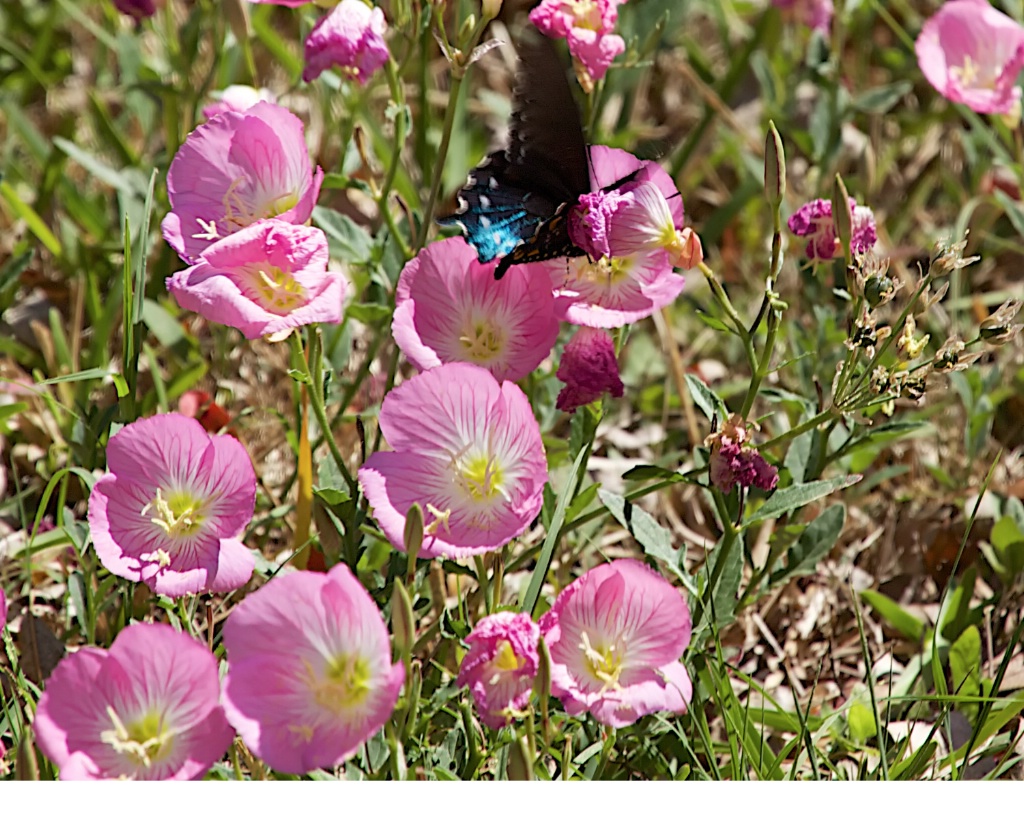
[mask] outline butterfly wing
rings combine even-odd
[[[576,105],[561,61],[550,39],[542,37],[524,39],[519,45],[520,69],[514,96],[508,147],[492,154],[471,173],[467,184],[459,193],[460,207],[455,214],[437,220],[443,224],[459,224],[483,262],[502,256],[496,275],[499,279],[511,264],[579,254],[568,235],[567,222],[562,211],[590,189],[588,154]]]

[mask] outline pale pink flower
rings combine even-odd
[[[617,21],[617,8],[626,0],[543,0],[529,13],[529,18],[540,31],[551,38],[566,38],[572,55],[593,80],[601,79],[614,59],[626,49],[622,37],[612,33]]]
[[[586,242],[585,235],[593,236],[592,257],[561,258],[524,266],[538,276],[543,269],[550,277],[556,296],[555,315],[572,323],[592,327],[615,328],[644,318],[673,301],[684,287],[684,278],[673,271],[673,258],[663,246],[647,243],[648,233],[637,233],[628,222],[620,228],[613,224],[623,206],[635,196],[628,192],[602,191],[633,175],[629,183],[634,188],[649,185],[657,189],[667,206],[673,228],[683,223],[683,205],[671,177],[655,163],[642,161],[625,151],[604,146],[591,146],[590,151],[592,194],[570,213],[570,225],[577,241]],[[637,243],[630,246],[624,242],[631,238]],[[606,250],[613,255],[596,257]],[[625,255],[614,255],[618,249]],[[634,252],[629,247],[642,248]]]
[[[342,318],[346,281],[342,273],[327,271],[328,249],[326,238],[320,229],[275,220],[263,220],[234,233],[203,251],[194,265],[167,278],[167,287],[181,307],[195,311],[209,320],[237,328],[249,339],[285,333],[297,327],[318,322],[337,323]]]
[[[795,235],[807,238],[806,255],[811,261],[827,261],[842,252],[837,235],[835,223],[832,216],[832,201],[823,199],[817,199],[806,203],[790,216],[787,223],[789,228]],[[851,252],[858,253],[870,250],[877,240],[876,226],[873,213],[870,208],[857,205],[852,197],[849,201],[851,210]]]
[[[225,592],[242,587],[250,578],[256,561],[253,553],[238,539],[251,519],[255,503],[256,478],[252,463],[243,445],[231,436],[211,437],[196,420],[172,413],[134,421],[111,436],[106,451],[109,472],[93,484],[88,506],[89,527],[96,552],[104,566],[115,575],[134,581],[143,581],[155,592],[173,597],[206,591]]]
[[[163,237],[186,262],[193,263],[208,246],[261,219],[274,218],[300,225],[309,219],[320,189],[323,173],[319,166],[313,174],[305,143],[303,123],[286,109],[269,102],[260,102],[243,112],[225,112],[201,125],[189,135],[171,163],[167,179],[171,211],[162,222]]]
[[[778,470],[767,462],[752,444],[751,435],[741,416],[733,413],[720,430],[708,436],[704,444],[711,447],[709,467],[711,483],[727,494],[738,484],[743,487],[756,487],[766,491],[774,489],[778,482]]]
[[[557,409],[572,413],[579,407],[597,400],[606,392],[617,398],[623,396],[623,385],[620,378],[613,339],[604,330],[588,327],[580,327],[566,345],[556,374],[558,379],[566,384],[559,394],[556,403]]]
[[[594,260],[605,256],[620,257],[660,250],[666,250],[674,267],[689,267],[693,265],[692,231],[684,232],[682,202],[670,178],[656,163],[647,162],[641,164],[633,178],[616,188],[598,190],[580,197],[579,203],[571,209],[569,217],[570,238]],[[667,197],[673,198],[671,206]]]
[[[207,646],[165,624],[135,623],[120,631],[109,650],[87,646],[64,658],[48,679],[32,725],[43,753],[60,768],[61,780],[127,779],[140,780],[197,780],[226,753],[234,735],[219,704],[220,686],[217,661]]]
[[[390,57],[384,37],[387,27],[383,10],[369,6],[361,0],[342,0],[335,8],[317,22],[305,41],[305,66],[302,79],[307,83],[315,79],[324,71],[332,67],[338,67],[344,76],[365,84],[373,73],[385,64]]]
[[[678,660],[690,641],[691,625],[690,612],[681,594],[655,572],[636,560],[617,560],[588,571],[560,593],[551,610],[541,618],[540,628],[551,656],[552,692],[572,716],[588,712],[602,724],[617,727],[629,725],[644,715],[659,711],[684,712],[693,692],[687,670]]]
[[[398,346],[420,371],[454,361],[464,361],[484,367],[499,381],[520,379],[534,370],[550,354],[558,335],[559,323],[554,314],[554,298],[547,278],[530,274],[519,266],[513,266],[500,282],[493,279],[496,262],[480,263],[474,249],[459,236],[430,244],[405,266],[398,282],[392,332]]]
[[[548,470],[539,427],[525,394],[509,380],[500,385],[488,371],[470,364],[455,362],[430,369],[403,383],[384,398],[378,422],[392,451],[373,453],[358,473],[361,484],[381,528],[395,548],[404,549],[405,517],[413,503],[419,503],[426,525],[420,557],[465,557],[499,548],[526,529],[540,510]]]
[[[466,639],[471,648],[463,658],[457,680],[458,685],[469,685],[481,722],[496,730],[509,724],[528,704],[539,662],[538,644],[540,629],[527,614],[504,611],[485,617],[477,623]]]
[[[915,48],[920,68],[927,79],[946,99],[963,104],[980,113],[1007,114],[1019,110],[1021,91],[1015,82],[1024,64],[1024,27],[992,6],[985,0],[952,0],[943,5],[924,25],[915,43]]]
[[[222,632],[229,668],[223,685],[226,716],[255,754],[277,771],[299,774],[319,768],[336,766],[356,752],[361,744],[381,728],[393,711],[405,676],[402,662],[392,664],[388,631],[376,604],[345,564],[338,564],[326,574],[304,571],[279,576],[241,602],[229,616]]]
[[[828,34],[832,18],[834,13],[833,0],[773,0],[773,5],[779,8],[785,14],[812,29],[820,31],[824,34]]]
[[[214,92],[215,102],[202,108],[202,114],[205,118],[210,119],[218,114],[230,111],[238,113],[243,112],[260,102],[276,103],[276,95],[267,88],[256,88],[246,85],[231,85],[219,92]]]
[[[114,6],[121,12],[131,16],[139,21],[152,16],[157,12],[157,4],[156,0],[113,0]]]

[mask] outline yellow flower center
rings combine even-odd
[[[162,715],[153,710],[125,725],[111,707],[107,705],[107,712],[113,727],[100,733],[100,739],[118,753],[128,758],[134,765],[148,768],[168,756],[173,747],[174,734],[164,726]]]
[[[516,671],[523,666],[525,659],[518,657],[515,652],[510,642],[506,640],[499,641],[497,653],[491,662],[491,666],[498,672],[512,672]]]
[[[595,647],[591,645],[589,636],[585,631],[582,635],[582,641],[579,647],[583,652],[588,670],[603,683],[602,691],[609,689],[620,689],[619,678],[623,670],[623,659],[614,644],[602,647]]]
[[[592,262],[584,258],[582,261],[577,262],[575,266],[577,280],[583,283],[589,283],[603,285],[609,288],[627,278],[632,265],[632,260],[627,257],[605,257]]]
[[[310,671],[314,679],[312,686],[315,702],[336,715],[340,715],[360,705],[366,698],[370,692],[371,670],[366,658],[356,655],[340,654],[329,659],[326,664],[323,675],[318,677]]]
[[[503,341],[503,335],[500,330],[487,320],[479,319],[468,319],[460,336],[459,340],[468,356],[475,361],[490,361],[500,352]]]
[[[992,71],[991,65],[986,72],[985,67],[974,62],[970,55],[965,55],[963,65],[950,67],[950,75],[957,79],[961,86],[965,88],[984,89],[991,90],[995,88],[999,76]]]
[[[171,537],[186,537],[194,535],[201,530],[205,518],[204,499],[197,497],[185,490],[173,490],[164,498],[161,488],[158,488],[154,499],[142,509],[142,515],[147,514],[151,511],[156,513],[149,519]]]
[[[459,474],[460,482],[463,488],[475,501],[490,500],[500,493],[503,477],[500,465],[496,463],[494,456],[478,453],[460,463]]]
[[[257,303],[269,312],[279,315],[286,315],[306,303],[305,291],[301,284],[290,274],[277,267],[259,263],[254,263],[241,268],[242,280],[241,285],[244,295]]]

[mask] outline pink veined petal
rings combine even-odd
[[[498,380],[518,380],[533,371],[553,348],[558,332],[558,320],[554,317],[552,292],[544,284],[514,266],[501,282],[495,282],[493,274],[495,263],[480,263],[471,247],[460,236],[429,245],[404,268],[398,284],[393,333],[399,346],[421,371],[448,362],[463,361],[484,367]]]

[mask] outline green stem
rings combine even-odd
[[[323,361],[319,328],[315,325],[310,328],[308,346],[309,362],[303,354],[301,337],[298,332],[293,332],[291,336],[296,363],[302,375],[308,382],[310,403],[329,449],[336,464],[348,487],[351,497],[357,497],[358,485],[350,473],[345,460],[335,441],[325,409],[323,395],[323,378],[322,367]]]
[[[698,267],[703,274],[711,290],[712,294],[723,310],[743,343],[749,366],[752,372],[756,370],[758,363],[750,334],[728,296],[712,270],[704,262],[700,262]]]
[[[768,317],[768,329],[766,342],[759,362],[753,373],[740,413],[745,420],[758,394],[761,383],[770,370],[772,357],[781,321],[781,310],[771,308]]]

